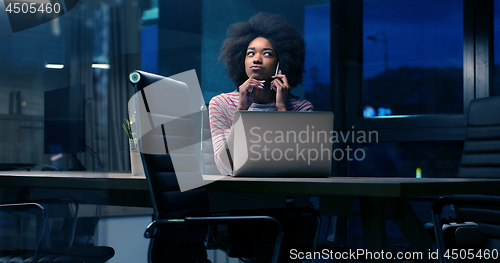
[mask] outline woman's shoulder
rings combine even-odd
[[[226,107],[228,106],[237,104],[239,99],[239,95],[237,91],[232,91],[234,92],[224,93],[220,94],[213,97],[210,101],[210,106],[215,106]]]
[[[313,106],[311,102],[306,99],[303,98],[295,95],[294,94],[290,94],[289,97],[289,102],[288,104],[290,108],[289,109],[289,110],[302,111],[311,111],[313,110]]]
[[[303,98],[293,94],[294,93],[290,93],[289,96],[289,100],[302,101],[309,101]]]
[[[237,91],[233,91],[233,92],[226,93],[222,93],[213,97],[211,100],[212,101],[216,101],[233,100],[237,100],[239,99],[239,95]]]

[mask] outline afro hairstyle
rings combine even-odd
[[[283,16],[261,12],[252,17],[246,22],[242,22],[231,25],[228,29],[227,33],[227,37],[223,43],[219,60],[223,60],[226,67],[227,75],[234,83],[237,87],[249,78],[245,71],[244,62],[247,48],[251,41],[258,37],[266,38],[272,45],[276,52],[280,63],[280,69],[287,77],[290,86],[294,87],[301,83],[303,79],[305,55],[305,43],[299,32],[293,28]]]

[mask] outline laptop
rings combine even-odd
[[[327,177],[331,175],[333,123],[333,112],[277,112],[237,111],[233,122],[232,141],[229,145],[233,161],[233,176],[238,177],[299,177],[303,178],[314,177]]]

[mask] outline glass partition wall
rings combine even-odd
[[[130,171],[129,146],[122,124],[127,120],[127,102],[134,92],[127,75],[136,69],[167,76],[195,68],[206,103],[215,95],[237,88],[226,76],[224,65],[218,59],[228,26],[233,23],[247,20],[256,13],[262,11],[284,15],[305,39],[307,52],[304,82],[292,92],[311,101],[315,110],[335,112],[335,131],[344,134],[333,145],[354,155],[333,161],[333,176],[421,177],[455,177],[460,160],[469,101],[475,98],[500,95],[497,51],[500,22],[499,1],[449,0],[350,0],[232,1],[228,0],[160,1],[119,0],[113,1],[81,0],[73,9],[59,17],[41,25],[13,33],[4,3],[0,3],[0,46],[3,52],[0,60],[0,163],[36,165],[34,169],[45,170]],[[346,242],[353,244],[360,229],[355,222],[339,218],[339,225],[351,225],[352,233],[340,233],[349,227],[337,229]],[[65,124],[58,124],[49,138],[46,133],[52,122],[62,118],[66,120]],[[362,137],[363,132],[374,137]],[[73,148],[69,142],[77,142]],[[392,237],[399,238],[396,232]]]
[[[367,142],[353,136],[335,142],[337,147],[360,149],[357,160],[334,160],[334,176],[348,176],[376,174],[413,176],[419,167],[424,177],[437,175],[426,167],[434,167],[424,153],[445,147],[461,153],[468,104],[471,99],[498,94],[494,49],[497,27],[498,5],[496,1],[404,1],[386,0],[364,1],[260,1],[194,1],[187,3],[180,1],[81,1],[64,15],[40,25],[13,34],[6,11],[0,14],[1,46],[5,54],[1,56],[0,119],[2,127],[0,163],[24,163],[37,164],[39,169],[106,171],[130,171],[127,139],[121,127],[127,117],[127,102],[134,92],[126,77],[133,70],[138,69],[166,76],[192,69],[196,69],[206,103],[215,95],[234,90],[235,86],[226,76],[223,63],[217,58],[229,24],[246,20],[260,11],[283,14],[306,40],[306,71],[303,83],[294,89],[295,94],[310,100],[317,110],[335,112],[335,131],[354,134],[361,131],[376,133],[375,141]],[[72,112],[72,121],[52,131],[53,139],[64,138],[68,141],[78,141],[80,146],[68,151],[63,142],[53,143],[46,135],[52,114],[45,103],[51,99],[71,101],[63,112]],[[51,98],[50,94],[62,89],[72,89],[65,97]],[[422,152],[421,162],[412,161],[413,151]],[[400,163],[390,170],[379,162]],[[454,162],[461,156],[452,154]],[[455,170],[450,168],[447,174],[453,174]]]

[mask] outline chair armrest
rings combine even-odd
[[[75,200],[68,198],[55,198],[53,199],[39,199],[29,200],[32,202],[43,205],[48,205],[47,209],[51,210],[51,204],[57,204],[55,205],[63,204],[68,206],[70,205],[74,206],[74,209],[72,219],[70,223],[71,223],[71,230],[70,230],[68,243],[66,244],[67,248],[73,247],[73,243],[76,231],[77,223],[77,219],[79,211],[79,205]]]
[[[436,214],[441,214],[443,207],[447,205],[457,204],[462,205],[470,205],[493,206],[500,206],[500,196],[478,195],[456,195],[454,196],[449,196],[441,197],[435,201],[431,207],[431,211]]]
[[[456,204],[460,205],[491,206],[500,206],[500,196],[476,195],[458,195],[454,196],[449,196],[441,197],[434,202],[431,207],[431,211],[433,223],[433,226],[436,238],[436,241],[439,253],[439,259],[441,263],[446,263],[447,261],[444,257],[444,252],[445,246],[443,229],[442,228],[442,224],[440,216],[444,207],[444,206]]]
[[[19,212],[26,213],[30,214],[35,216],[37,222],[36,225],[36,244],[35,244],[33,260],[38,260],[38,254],[39,248],[43,238],[48,218],[48,214],[45,207],[37,203],[16,203],[12,204],[0,204],[0,212],[13,213]]]
[[[42,216],[46,214],[46,209],[41,205],[37,203],[13,203],[11,204],[0,204],[0,210],[7,211],[7,212],[16,211],[24,211],[33,210],[33,211],[38,213],[38,215],[42,215]]]

